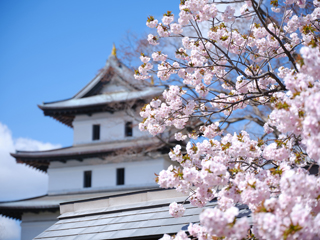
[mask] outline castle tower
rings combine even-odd
[[[163,90],[147,84],[143,84],[133,78],[133,72],[117,59],[115,47],[102,70],[82,89],[76,95],[69,99],[60,101],[44,103],[38,106],[43,111],[45,116],[49,116],[72,128],[74,132],[73,146],[46,151],[17,151],[11,154],[18,163],[23,163],[48,174],[49,182],[47,195],[25,200],[5,202],[0,203],[0,214],[12,218],[22,220],[21,226],[22,230],[21,236],[23,240],[31,239],[57,221],[59,206],[60,202],[73,201],[86,198],[103,197],[140,190],[158,188],[154,180],[154,174],[168,167],[172,163],[162,154],[169,151],[162,149],[161,142],[148,134],[140,132],[138,128],[140,108],[154,97],[161,95]]]

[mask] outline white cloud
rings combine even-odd
[[[25,138],[19,138],[14,141],[15,149],[19,150],[30,151],[39,151],[48,150],[61,147],[61,145],[54,145],[50,143],[43,143],[36,140]]]
[[[47,174],[34,169],[23,164],[17,164],[14,158],[9,154],[15,152],[15,150],[23,150],[36,151],[47,150],[62,147],[59,145],[54,145],[50,143],[43,143],[35,140],[24,138],[13,139],[11,132],[8,127],[0,122],[0,183],[0,201],[14,200],[32,197],[46,194],[48,179]]]
[[[11,219],[6,218],[0,215],[0,239],[5,240],[20,240],[20,221],[16,221]]]
[[[18,200],[21,199],[39,196],[47,193],[48,178],[47,174],[34,169],[23,164],[17,164],[14,158],[9,155],[17,150],[23,150],[36,151],[47,150],[61,147],[60,145],[56,145],[49,143],[44,143],[31,139],[23,138],[13,139],[11,132],[8,127],[0,122],[0,197],[0,201]],[[9,240],[13,240],[20,239],[20,222],[5,218],[0,216],[0,239]]]

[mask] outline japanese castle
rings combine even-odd
[[[114,48],[105,65],[98,75],[73,97],[67,100],[45,103],[39,106],[45,116],[49,116],[74,129],[73,146],[46,151],[17,151],[11,154],[18,163],[25,164],[47,173],[49,178],[47,195],[19,201],[0,202],[0,214],[15,219],[21,219],[21,240],[30,240],[58,221],[60,203],[75,200],[109,196],[144,190],[157,189],[157,185],[154,180],[154,175],[171,164],[164,154],[167,150],[161,149],[159,141],[148,134],[140,132],[138,128],[139,119],[138,119],[140,108],[154,97],[161,95],[163,89],[145,85],[134,79],[132,71],[119,61]]]

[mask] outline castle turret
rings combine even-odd
[[[38,106],[43,112],[45,116],[49,116],[74,129],[74,140],[72,146],[46,151],[17,151],[11,154],[18,163],[23,163],[41,171],[47,172],[49,177],[48,194],[34,199],[12,202],[0,203],[0,214],[17,219],[22,219],[22,230],[27,237],[22,239],[29,239],[35,232],[44,230],[39,228],[39,222],[48,217],[48,211],[54,213],[50,218],[50,225],[58,213],[58,208],[60,202],[127,192],[144,189],[158,188],[154,180],[154,174],[168,167],[170,163],[166,157],[162,154],[160,141],[146,133],[140,132],[138,128],[140,108],[154,97],[161,95],[163,89],[154,87],[148,84],[135,80],[132,71],[117,58],[115,46],[105,65],[99,72],[87,85],[71,98],[64,100],[44,103]],[[23,227],[27,221],[28,228]]]

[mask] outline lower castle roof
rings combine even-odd
[[[114,155],[118,151],[123,151],[127,149],[134,149],[135,152],[149,151],[160,147],[160,141],[155,138],[145,138],[143,139],[139,139],[123,141],[106,142],[74,145],[74,146],[44,151],[18,151],[15,153],[11,153],[18,163],[24,163],[39,170],[46,172],[48,168],[51,161],[56,161],[65,162],[69,160],[74,160],[83,161],[84,158],[99,157],[103,159],[107,156]]]
[[[75,194],[67,194],[47,195],[26,199],[14,201],[10,201],[0,202],[0,214],[10,218],[17,219],[21,220],[22,213],[28,212],[37,213],[45,211],[55,212],[59,211],[59,204],[64,202],[75,201],[86,199],[98,198],[103,197],[103,198],[116,195],[121,195],[133,192],[135,190],[128,190],[112,191],[88,192],[79,193]]]
[[[84,240],[101,239],[140,239],[152,240],[159,239],[164,233],[173,234],[183,230],[187,230],[189,223],[199,223],[199,215],[204,209],[193,206],[187,201],[188,195],[183,194],[173,190],[156,189],[129,193],[102,198],[88,199],[60,204],[60,209],[61,215],[57,218],[60,220],[33,239],[38,240],[67,240],[80,239]],[[179,218],[172,217],[169,213],[169,203],[173,202],[184,203],[186,210],[183,216]],[[250,212],[245,205],[238,206],[240,211],[238,217],[248,217]],[[217,205],[216,199],[207,204],[205,208],[211,208]]]

